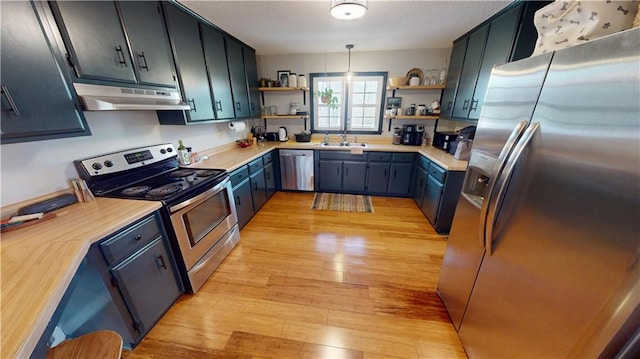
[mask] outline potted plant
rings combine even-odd
[[[326,88],[322,91],[316,91],[314,94],[320,98],[321,103],[328,105],[328,107],[333,109],[337,108],[338,104],[338,98],[334,96],[333,95],[333,90],[329,88]]]

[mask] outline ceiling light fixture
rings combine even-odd
[[[362,17],[367,11],[367,0],[331,0],[330,14],[337,19],[346,20],[356,19]]]
[[[355,46],[352,44],[347,44],[346,47],[348,50],[348,70],[346,75],[347,79],[347,81],[351,81],[352,75],[350,65],[351,53],[351,49]]]

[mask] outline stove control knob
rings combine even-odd
[[[160,148],[160,153],[164,155],[165,154],[167,153],[167,149],[166,151],[163,147],[161,150]]]
[[[108,167],[112,167],[113,166],[113,162],[110,160],[105,160],[104,162],[104,166]]]
[[[173,150],[173,148],[172,147],[168,147],[167,150],[167,152],[171,153]]]
[[[92,168],[95,170],[99,170],[102,169],[102,165],[100,163],[96,162],[92,164]]]

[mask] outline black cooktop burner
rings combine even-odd
[[[204,169],[202,170],[197,170],[196,172],[196,176],[199,177],[208,177],[217,174],[221,173],[220,172],[219,170],[208,170]]]
[[[150,197],[163,197],[179,191],[183,189],[183,185],[180,183],[170,183],[150,190],[147,192],[147,196]]]
[[[169,175],[171,177],[178,178],[185,177],[193,175],[196,171],[192,169],[180,169],[172,171]]]
[[[134,196],[139,195],[145,193],[151,189],[151,187],[149,186],[134,186],[136,187],[131,187],[124,189],[121,193],[126,196]]]

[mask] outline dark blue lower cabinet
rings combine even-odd
[[[342,190],[342,161],[338,160],[320,160],[319,164],[319,168],[320,172],[318,175],[319,179],[319,190],[322,192],[338,192]]]
[[[135,318],[135,329],[142,333],[148,332],[151,328],[169,308],[181,293],[176,274],[172,267],[172,259],[168,252],[168,248],[162,237],[158,237],[144,248],[111,269],[112,274],[128,306]]]
[[[369,168],[367,184],[367,189],[370,194],[375,194],[384,195],[386,194],[389,181],[389,176],[390,164],[387,162],[373,162],[369,164]]]
[[[367,162],[345,161],[343,163],[343,177],[342,190],[346,192],[350,192],[361,193],[365,192],[365,187],[367,175]]]
[[[258,171],[250,175],[250,189],[252,194],[253,200],[254,212],[258,212],[267,201],[266,182],[265,180],[264,169],[259,169]]]
[[[401,195],[405,196],[409,194],[411,186],[411,176],[413,167],[413,163],[392,163],[390,169],[389,183],[387,193],[393,195]]]
[[[427,178],[425,191],[421,209],[427,218],[431,223],[435,225],[437,220],[438,210],[440,204],[442,192],[444,185],[437,181],[432,176],[428,176]]]
[[[239,228],[242,229],[250,220],[254,216],[253,203],[250,182],[248,178],[232,189],[233,190],[234,200],[235,202]]]
[[[155,212],[93,244],[79,267],[31,356],[33,358],[40,358],[46,356],[47,343],[57,326],[67,338],[74,338],[98,330],[113,330],[122,337],[124,347],[130,349],[139,343],[160,318],[184,291],[159,213]]]

